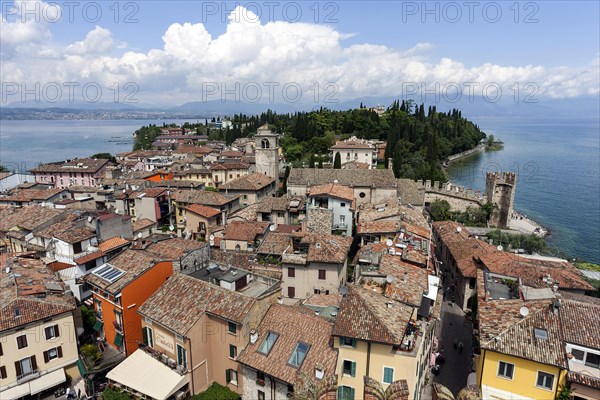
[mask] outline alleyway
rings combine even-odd
[[[446,297],[442,308],[442,312],[441,316],[442,324],[440,333],[441,337],[440,343],[443,346],[446,362],[441,365],[439,375],[434,377],[434,382],[442,384],[449,388],[456,395],[463,388],[467,385],[467,378],[472,370],[472,323],[464,318],[464,314],[460,308],[450,300],[453,298],[450,292]],[[453,341],[455,338],[464,344],[462,352],[454,348]]]

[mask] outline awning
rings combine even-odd
[[[122,345],[123,341],[123,335],[119,333],[117,333],[115,337],[115,339],[113,343],[118,347],[120,347]]]
[[[83,377],[85,377],[87,372],[87,370],[84,364],[81,359],[78,359],[76,363],[77,366],[80,374]]]
[[[43,375],[36,379],[29,382],[31,394],[36,394],[45,390],[53,387],[66,381],[64,369],[62,368],[47,374]]]
[[[94,331],[98,331],[102,328],[103,324],[103,322],[99,320],[96,320],[95,325],[94,323],[93,329]]]
[[[166,399],[183,387],[188,383],[188,379],[186,375],[181,375],[166,365],[155,359],[139,348],[130,356],[109,372],[106,376],[107,379],[118,383],[154,399]]]
[[[23,384],[19,385],[3,391],[0,391],[0,399],[5,400],[12,400],[20,398],[30,394],[30,387],[28,382]]]

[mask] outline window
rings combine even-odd
[[[319,270],[318,271],[318,279],[321,280],[325,280],[326,278],[326,270],[321,269]]]
[[[298,342],[296,346],[289,359],[288,363],[293,366],[299,368],[302,364],[310,347],[307,343]]]
[[[538,328],[534,328],[534,335],[536,339],[548,340],[548,333],[546,329]]]
[[[354,400],[355,398],[355,389],[347,386],[340,386],[338,389],[338,395],[337,399],[340,400]]]
[[[383,380],[382,380],[384,384],[391,384],[394,380],[394,369],[389,367],[384,367],[383,370]]]
[[[600,355],[588,352],[586,355],[585,365],[588,366],[596,368],[600,368]]]
[[[26,335],[21,335],[16,338],[17,342],[17,348],[20,349],[24,348],[28,346],[27,339]]]
[[[365,198],[366,196],[367,195],[363,192],[360,192],[359,195],[360,198]]]
[[[295,268],[291,267],[288,267],[288,277],[295,277]]]
[[[343,375],[352,376],[350,377],[355,377],[356,373],[356,363],[352,361],[348,360],[344,360],[342,366],[342,371]]]
[[[182,368],[187,369],[187,362],[186,351],[183,347],[178,344],[177,345],[177,361],[178,365],[184,367]]]
[[[340,337],[340,345],[343,346],[347,346],[356,347],[356,340],[346,337]]]
[[[506,378],[511,379],[513,378],[514,370],[514,365],[501,361],[499,363],[497,376]]]
[[[259,352],[265,355],[268,355],[275,343],[278,338],[279,335],[275,332],[269,331],[267,335],[261,344],[258,349],[258,353]]]
[[[295,298],[295,287],[288,287],[288,297],[291,298]]]
[[[81,253],[82,251],[82,246],[81,242],[78,242],[73,244],[73,250],[75,254]]]
[[[57,358],[62,358],[63,354],[62,353],[62,348],[60,345],[59,347],[50,349],[49,350],[44,352],[43,354],[44,356],[44,360],[46,363]]]
[[[53,338],[59,337],[59,332],[58,325],[51,325],[53,326],[46,327],[44,331],[45,331],[45,336],[46,340],[49,340]]]
[[[229,347],[229,357],[232,359],[236,359],[237,355],[237,347],[233,345],[230,344]]]
[[[259,390],[258,389],[257,394],[258,394],[257,399],[260,400],[265,400],[265,393],[263,391]]]
[[[4,366],[0,366],[0,379],[6,379],[7,377],[6,367]]]
[[[142,328],[143,338],[143,343],[148,346],[153,348],[153,339],[152,330],[150,327],[146,326]]]
[[[571,352],[575,359],[582,361],[583,361],[585,356],[585,352],[581,350],[577,349],[572,349]]]
[[[25,358],[15,362],[15,367],[17,378],[18,379],[24,376],[30,375],[37,370],[36,356],[30,356],[32,357]]]
[[[539,371],[538,372],[537,377],[536,386],[544,389],[551,390],[553,389],[554,375],[552,374],[547,373]]]
[[[340,205],[340,207],[345,207],[345,202],[341,202]]]
[[[237,385],[238,381],[238,374],[236,370],[231,369],[227,369],[226,372],[226,382],[235,385]]]
[[[233,322],[228,322],[228,332],[234,334],[238,333],[237,332],[237,325]]]

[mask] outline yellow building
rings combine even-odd
[[[431,347],[435,322],[419,320],[417,316],[418,309],[387,297],[377,291],[359,286],[351,286],[342,300],[332,333],[334,337],[333,344],[338,351],[336,371],[338,378],[338,399],[350,400],[363,398],[364,388],[364,375],[381,382],[384,390],[392,383],[401,379],[406,380],[409,391],[409,399],[420,399],[422,390],[429,365]]]
[[[78,359],[77,337],[74,316],[76,306],[74,297],[65,293],[62,284],[56,280],[53,273],[45,267],[40,260],[21,258],[16,258],[10,267],[0,273],[0,296],[1,302],[0,317],[0,400],[10,400],[41,393],[65,382],[68,374],[74,378],[80,377],[77,366]]]
[[[545,288],[534,288],[521,285],[516,289],[510,289],[510,277],[502,277],[478,270],[479,326],[481,351],[477,361],[477,382],[485,399],[525,399],[546,400],[555,399],[568,383],[574,390],[575,399],[594,399],[600,396],[600,312],[600,305],[589,303],[585,296],[579,296],[577,300],[564,298],[569,294],[561,294]]]

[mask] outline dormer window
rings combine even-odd
[[[289,359],[288,363],[294,367],[299,368],[302,364],[310,347],[307,343],[298,342],[296,346]]]
[[[258,349],[258,352],[264,354],[264,355],[268,355],[273,347],[278,338],[279,335],[275,332],[269,331],[267,335],[263,341],[260,345]]]

